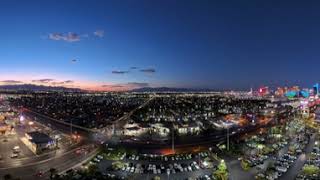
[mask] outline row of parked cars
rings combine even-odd
[[[127,155],[127,159],[131,160],[135,160],[137,161],[141,160],[154,161],[175,161],[186,160],[190,160],[196,157],[197,156],[199,156],[203,158],[208,157],[208,152],[200,152],[197,154],[193,154],[189,153],[185,154],[167,155],[168,156],[160,155],[149,154],[135,155]]]
[[[285,173],[286,173],[291,166],[296,160],[298,156],[302,153],[302,148],[303,150],[308,142],[309,141],[304,138],[302,139],[293,139],[297,143],[290,143],[288,147],[288,153],[287,153],[280,155],[272,155],[272,161],[274,161],[273,166],[267,168],[269,169],[263,173],[259,173],[256,175],[256,179],[266,179],[271,180],[278,179]],[[286,143],[282,143],[278,146],[282,148],[289,144]]]
[[[312,158],[313,157],[312,159],[308,159],[307,162],[309,164],[316,165],[314,166],[320,167],[320,148],[318,147],[314,147],[311,153]]]
[[[211,180],[211,178],[212,180],[211,175],[202,175],[204,176],[200,176],[196,178],[194,179],[196,180]]]
[[[316,167],[320,167],[320,148],[315,146],[310,154],[310,158],[308,158],[305,165],[310,165]],[[299,174],[296,178],[296,180],[319,180],[320,178],[320,173],[318,170],[318,173],[310,174],[302,174],[304,173]]]
[[[129,173],[144,174],[165,174],[163,173],[170,174],[174,174],[180,172],[189,172],[196,171],[201,169],[205,169],[206,167],[201,161],[200,163],[198,162],[194,161],[190,163],[179,163],[161,164],[160,165],[154,164],[144,164],[136,163],[138,164],[129,163],[122,168],[121,170]]]
[[[98,155],[92,159],[89,163],[91,164],[95,164],[100,162],[105,158],[101,155]]]
[[[263,164],[266,159],[268,159],[268,156],[267,155],[263,155],[257,156],[259,155],[253,155],[255,156],[250,156],[247,160],[247,161],[251,167],[257,166]]]
[[[265,179],[272,180],[277,179],[287,172],[287,171],[297,158],[295,155],[293,155],[286,153],[279,157],[275,158],[274,166],[269,168],[269,170],[267,174],[260,173],[256,175],[256,179]]]
[[[278,158],[277,159],[275,163],[276,169],[279,173],[279,177],[280,176],[284,173],[287,172],[287,171],[295,160],[297,159],[296,156],[291,155],[287,154],[284,154],[284,155]]]

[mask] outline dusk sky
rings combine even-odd
[[[309,87],[320,79],[318,74],[320,63],[320,1],[281,1],[277,0],[253,1],[237,0],[233,1],[195,0],[148,0],[144,1],[136,0],[115,0],[85,1],[75,0],[53,1],[0,0],[0,78],[1,84],[35,83],[36,84],[73,87],[102,90],[121,90],[147,86],[156,87],[160,86],[194,88],[233,89],[247,89],[264,85],[271,86],[281,86],[297,84],[304,87]]]

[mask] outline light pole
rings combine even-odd
[[[73,120],[71,118],[71,122],[70,120],[71,124],[70,125],[70,131],[72,136],[72,128],[73,124],[72,126]]]
[[[227,133],[227,149],[229,152],[229,142],[230,144],[229,139],[229,128],[228,126]]]
[[[172,138],[171,136],[172,140],[172,148],[173,154],[175,152],[174,141],[174,128],[172,123]]]
[[[229,125],[227,128],[227,151],[229,151]]]
[[[71,118],[70,125],[70,143],[72,144],[73,139],[72,128],[72,122],[73,120]]]

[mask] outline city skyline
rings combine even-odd
[[[44,1],[25,2],[21,1],[0,1],[0,20],[4,24],[0,31],[0,54],[1,58],[0,77],[1,84],[33,84],[72,87],[93,90],[124,90],[145,87],[168,87],[226,89],[248,89],[263,86],[284,86],[299,85],[303,87],[309,87],[318,80],[316,75],[319,55],[317,43],[320,39],[319,33],[320,27],[320,13],[315,7],[320,3],[311,1],[301,4],[297,1],[283,2],[270,1],[266,2],[238,1],[217,2],[213,1],[93,1],[67,1],[62,4],[56,2]]]
[[[142,180],[301,180],[320,179],[320,80],[317,74],[320,64],[320,8],[320,1],[274,0],[101,0],[1,0],[0,8],[0,179],[9,180]]]

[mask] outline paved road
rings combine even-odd
[[[71,132],[71,125],[72,127],[72,131],[73,133],[76,132],[82,135],[84,136],[82,137],[90,137],[95,131],[90,129],[84,128],[83,127],[79,128],[79,126],[69,124],[59,120],[57,120],[34,111],[28,109],[24,109],[23,112],[26,115],[30,117],[34,120],[42,124],[50,124],[53,128],[57,129],[62,132],[66,134],[70,134]]]
[[[0,177],[2,177],[6,174],[10,174],[15,177],[18,177],[24,180],[35,179],[44,179],[48,178],[49,174],[49,172],[48,172],[50,168],[54,168],[58,170],[58,172],[60,172],[70,168],[84,161],[89,157],[90,157],[97,152],[96,149],[91,149],[91,152],[86,154],[85,153],[79,154],[75,153],[75,151],[71,151],[58,157],[58,158],[54,157],[49,159],[41,160],[28,164],[20,163],[22,164],[16,164],[20,166],[16,168],[0,168]],[[41,171],[45,173],[44,175],[45,176],[40,178],[35,176],[37,172]]]
[[[256,172],[255,168],[253,168],[248,171],[244,171],[241,166],[240,161],[235,158],[228,156],[226,156],[220,157],[225,160],[227,166],[229,171],[229,176],[230,180],[253,180]]]
[[[46,172],[44,177],[38,179],[44,179],[50,175],[47,171],[51,168],[55,168],[60,172],[75,166],[91,157],[93,153],[97,153],[97,148],[88,144],[93,144],[90,138],[86,138],[92,136],[91,133],[86,131],[82,129],[73,128],[77,130],[79,134],[83,135],[82,141],[74,146],[61,150],[54,151],[49,153],[31,158],[26,158],[18,159],[10,161],[4,161],[0,162],[0,177],[3,177],[4,175],[9,173],[15,177],[18,177],[24,180],[33,179],[37,179],[35,175],[37,172],[41,171]],[[65,133],[70,133],[69,129],[71,128],[66,125],[58,123],[47,117],[34,112],[24,112],[30,117],[40,123],[44,124],[48,124],[50,123],[52,127],[64,132]],[[86,148],[87,153],[76,154],[75,151],[80,148]]]
[[[118,120],[114,121],[115,127],[117,129],[122,128],[127,122],[134,113],[138,110],[144,107],[150,103],[148,102],[150,102],[156,97],[154,96],[153,96],[150,98],[142,104],[131,111],[120,118]]]
[[[309,154],[312,150],[314,146],[315,142],[315,138],[316,136],[314,133],[311,137],[309,142],[305,149],[305,153],[302,153],[297,159],[294,163],[283,176],[278,179],[283,180],[291,180],[295,178],[299,173],[304,165],[307,159]]]

